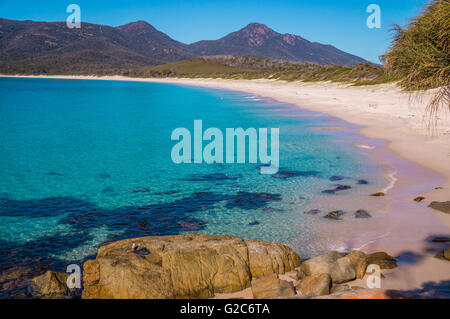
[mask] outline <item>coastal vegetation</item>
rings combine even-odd
[[[388,53],[382,56],[387,74],[400,79],[399,85],[409,91],[430,89],[435,88],[440,88],[431,102],[428,109],[429,115],[435,115],[442,106],[450,110],[450,1],[446,0],[435,0],[428,3],[424,9],[422,14],[412,19],[409,25],[403,28],[397,25],[394,28],[394,37],[392,45]]]
[[[125,75],[136,77],[169,77],[202,78],[208,77],[213,78],[238,79],[258,79],[263,78],[267,79],[291,81],[303,81],[307,82],[320,81],[346,82],[361,85],[377,84],[389,82],[396,79],[393,75],[389,75],[385,74],[383,67],[369,62],[352,66],[330,65],[326,65],[304,62],[296,62],[280,61],[242,56],[218,55],[220,56],[206,56],[195,59],[182,61],[156,66],[148,67],[128,72]]]

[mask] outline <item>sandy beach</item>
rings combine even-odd
[[[428,118],[424,116],[426,106],[434,91],[423,92],[419,97],[403,92],[393,84],[358,87],[326,82],[309,83],[268,80],[179,79],[141,79],[118,76],[97,77],[91,76],[34,76],[38,78],[83,79],[155,82],[226,89],[245,92],[296,105],[302,108],[331,115],[361,127],[360,133],[368,137],[385,141],[382,147],[361,146],[386,166],[391,173],[392,185],[387,190],[387,205],[383,211],[384,217],[362,224],[334,225],[329,228],[330,240],[334,241],[342,239],[342,247],[346,249],[360,249],[366,252],[385,251],[399,258],[399,267],[382,273],[387,277],[382,283],[382,288],[413,289],[422,287],[424,283],[431,282],[441,283],[450,280],[450,268],[448,262],[433,257],[443,247],[443,243],[431,243],[427,239],[436,236],[450,237],[450,215],[433,210],[427,207],[431,201],[449,201],[450,175],[450,114],[443,109],[433,130],[429,128]],[[426,199],[419,203],[414,202],[413,198],[420,195]],[[349,233],[354,234],[354,238],[349,240]],[[362,281],[354,284],[363,285]]]

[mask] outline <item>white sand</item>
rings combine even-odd
[[[450,262],[439,260],[433,257],[437,250],[441,249],[445,244],[429,244],[425,239],[430,236],[443,235],[450,237],[450,214],[437,212],[427,207],[430,201],[435,200],[441,201],[450,200],[450,115],[446,110],[440,114],[435,130],[431,131],[427,126],[428,122],[424,115],[426,106],[434,91],[425,92],[418,98],[403,92],[393,84],[360,87],[324,82],[309,83],[268,80],[181,79],[138,79],[119,76],[95,77],[65,76],[57,76],[53,78],[118,80],[169,83],[228,89],[250,93],[297,105],[302,108],[325,113],[361,126],[361,133],[367,136],[388,141],[388,148],[400,156],[394,155],[388,150],[375,150],[369,146],[360,146],[375,156],[387,161],[389,166],[395,168],[395,175],[390,176],[392,180],[398,180],[387,189],[390,195],[384,218],[364,224],[348,225],[338,224],[329,228],[335,238],[346,238],[342,244],[347,249],[361,248],[364,252],[385,251],[395,256],[412,257],[403,258],[404,262],[396,269],[384,272],[387,278],[382,281],[382,288],[412,289],[417,288],[430,281],[437,282],[450,279]],[[421,203],[416,203],[411,200],[420,194],[427,198]],[[354,233],[355,240],[348,240],[348,233]],[[443,189],[433,189],[439,185]]]

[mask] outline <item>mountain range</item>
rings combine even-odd
[[[367,62],[361,58],[342,51],[332,46],[309,41],[299,36],[288,34],[280,34],[262,24],[252,23],[241,29],[217,40],[209,40],[186,44],[176,41],[143,20],[116,27],[86,23],[79,29],[69,29],[64,22],[47,22],[19,21],[0,18],[0,73],[116,73],[131,69],[189,59],[193,59],[199,56],[228,55],[258,57],[269,59],[326,64],[352,65]]]

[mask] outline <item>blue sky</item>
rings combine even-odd
[[[342,50],[362,57],[373,62],[379,62],[378,57],[388,49],[391,39],[390,28],[394,23],[404,25],[419,12],[425,0],[258,0],[222,0],[198,0],[194,1],[182,0],[73,0],[69,1],[59,0],[34,1],[0,0],[0,17],[10,19],[44,21],[65,21],[67,17],[66,8],[71,2],[81,6],[82,21],[115,26],[138,20],[144,20],[176,40],[186,43],[207,39],[216,39],[241,28],[251,22],[258,22],[266,24],[277,32],[297,34],[309,40],[326,44],[331,44]],[[373,3],[381,7],[381,29],[368,29],[365,21],[369,15],[366,11],[367,6]]]

